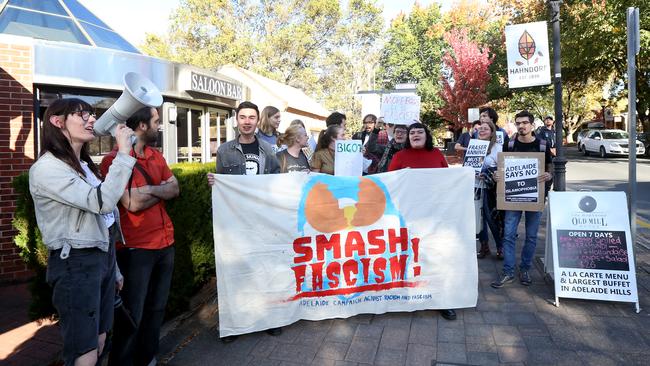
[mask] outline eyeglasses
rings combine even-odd
[[[404,134],[408,133],[404,130],[398,129],[394,131],[394,134]]]
[[[366,124],[373,124],[376,122],[372,121],[364,121],[361,123]]]
[[[516,127],[517,126],[521,125],[530,124],[530,121],[522,121],[520,122],[515,122]]]
[[[76,111],[71,114],[75,114],[81,117],[84,122],[87,122],[91,116],[95,119],[96,115],[95,113],[91,113],[90,111],[83,110],[81,111]]]

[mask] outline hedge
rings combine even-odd
[[[179,183],[180,196],[167,202],[167,211],[174,225],[175,233],[175,255],[174,272],[166,312],[168,319],[188,309],[190,298],[215,272],[211,208],[211,190],[207,184],[206,173],[214,171],[214,163],[181,163],[170,166]],[[15,244],[20,248],[21,257],[35,274],[30,283],[32,298],[29,310],[30,318],[35,319],[56,316],[55,311],[51,303],[51,289],[45,280],[47,257],[47,250],[43,244],[36,222],[33,203],[28,184],[28,173],[24,173],[13,179],[13,186],[17,196],[16,209],[12,224],[18,232],[14,239]]]

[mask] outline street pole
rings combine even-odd
[[[637,191],[636,182],[636,102],[637,98],[636,93],[636,55],[640,51],[639,30],[639,8],[628,7],[627,12],[627,61],[628,65],[627,69],[628,83],[628,126],[629,142],[628,140],[629,162],[628,197],[632,243],[636,243],[636,195]]]
[[[554,66],[553,70],[554,74],[554,108],[556,128],[556,156],[553,161],[554,167],[554,182],[553,186],[555,191],[566,191],[566,165],[567,161],[564,154],[563,137],[562,98],[561,65],[560,27],[560,6],[563,1],[549,1],[551,22],[553,31],[553,52]]]

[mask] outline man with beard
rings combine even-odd
[[[117,262],[124,276],[124,283],[121,295],[125,308],[129,310],[135,326],[118,321],[114,324],[113,345],[109,360],[109,365],[147,365],[154,361],[158,348],[159,333],[163,320],[170,287],[174,263],[174,228],[165,208],[165,201],[178,196],[179,192],[178,183],[160,152],[149,146],[156,143],[160,120],[158,111],[154,108],[144,107],[127,119],[127,124],[135,133],[137,140],[130,154],[136,158],[134,169],[119,204],[120,222],[124,238],[117,238]],[[100,168],[105,177],[118,150],[114,150],[103,158]]]
[[[519,273],[520,283],[525,286],[530,286],[532,281],[529,271],[532,266],[532,261],[535,251],[539,226],[542,212],[506,210],[504,221],[504,256],[503,273],[497,280],[491,283],[492,288],[501,288],[515,280],[517,229],[523,213],[525,216],[525,239],[520,258]],[[545,171],[538,176],[538,182],[547,182],[553,179],[551,154],[546,144],[546,140],[536,137],[533,133],[534,116],[526,110],[515,115],[515,124],[517,128],[517,135],[504,146],[504,151],[515,152],[543,152],[545,156]],[[503,179],[502,174],[498,172],[494,176],[495,181]]]
[[[366,145],[367,152],[375,155],[379,157],[376,170],[376,173],[380,173],[387,172],[391,161],[394,154],[403,149],[403,147],[407,137],[407,127],[404,125],[393,125],[392,130],[393,130],[392,137],[389,142],[384,144],[380,142],[379,134],[380,134],[383,121],[380,120],[377,124],[377,127],[374,128]]]

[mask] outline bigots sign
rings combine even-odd
[[[474,222],[462,218],[472,209],[473,173],[470,169],[411,169],[369,177],[343,177],[301,173],[263,176],[217,176],[213,191],[213,211],[220,326],[220,336],[247,333],[290,324],[300,319],[316,320],[367,313],[472,307],[477,301],[477,273],[474,249]]]

